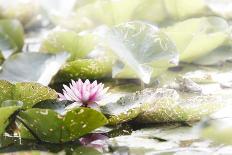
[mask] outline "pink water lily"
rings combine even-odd
[[[58,93],[60,101],[61,100],[68,100],[80,103],[84,106],[86,106],[86,107],[93,103],[101,100],[104,96],[109,88],[104,88],[104,84],[100,83],[98,84],[96,80],[92,83],[91,84],[89,80],[86,80],[84,83],[80,78],[78,81],[74,81],[72,80],[68,87],[67,85],[63,85],[64,89],[63,90],[63,94],[59,93]]]

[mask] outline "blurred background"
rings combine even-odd
[[[171,94],[170,100],[162,102],[152,110],[143,111],[134,117],[129,115],[115,124],[125,122],[136,117],[134,125],[126,124],[124,128],[114,128],[108,144],[110,151],[119,153],[146,154],[186,153],[219,154],[230,154],[232,149],[231,145],[232,121],[231,113],[232,75],[231,21],[232,17],[232,0],[98,0],[0,0],[0,79],[16,82],[37,82],[53,88],[59,92],[63,83],[68,83],[72,80],[83,79],[97,80],[110,87],[110,91],[117,98],[148,87],[158,88],[163,96],[169,95],[166,89],[172,89],[175,93]],[[227,107],[209,119],[208,116],[223,107]],[[198,125],[192,122],[202,120]],[[119,111],[125,107],[119,106]],[[169,124],[177,121],[179,124]],[[152,127],[146,124],[156,124]],[[158,123],[167,123],[162,126]],[[126,110],[132,108],[128,106]]]

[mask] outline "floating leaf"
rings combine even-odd
[[[41,44],[40,51],[45,52],[51,53],[55,53],[65,51],[69,52],[71,55],[70,60],[75,60],[78,58],[84,58],[94,47],[94,39],[93,35],[88,34],[84,35],[80,35],[73,31],[65,30],[55,30],[51,32],[50,32],[42,42]]]
[[[20,113],[20,116],[24,123],[32,130],[35,135],[37,135],[40,140],[48,142],[57,143],[61,143],[70,141],[75,140],[101,126],[105,125],[107,123],[107,119],[99,112],[89,108],[80,108],[70,111],[64,116],[59,115],[59,114],[52,110],[48,109],[40,109],[34,108]],[[21,135],[22,137],[27,138],[26,135]]]
[[[210,95],[201,95],[195,95],[194,97],[193,93],[191,97],[189,96],[180,98],[176,98],[164,97],[155,101],[149,109],[146,110],[138,116],[137,121],[143,123],[150,123],[179,122],[198,121],[206,116],[207,116],[218,110],[222,107],[223,107],[223,103],[220,99],[219,97]]]
[[[166,96],[173,96],[177,95],[175,91],[173,90],[167,90],[165,91],[153,89],[144,89],[146,90],[135,92],[137,93],[130,94],[122,97],[118,100],[116,102],[108,103],[106,105],[101,107],[101,111],[106,115],[109,117],[109,123],[110,125],[114,125],[131,120],[133,119],[148,108],[150,108],[149,105],[152,104],[157,100]]]
[[[9,120],[10,116],[11,116],[19,109],[21,108],[18,106],[11,106],[9,107],[0,107],[0,111],[1,115],[0,120],[0,135],[1,135],[5,132],[5,128],[9,125]]]
[[[31,107],[38,102],[50,99],[55,99],[57,98],[57,94],[55,90],[53,90],[48,87],[44,86],[40,84],[34,83],[28,83],[24,82],[20,83],[16,83],[15,85],[10,83],[9,82],[0,80],[0,88],[2,88],[2,90],[0,94],[0,105],[5,102],[6,105],[6,101],[9,100],[22,101],[23,103],[24,108],[29,108]]]
[[[24,34],[22,25],[16,20],[0,20],[0,51],[1,51],[4,58],[7,58],[11,55],[16,52],[18,52],[22,49],[24,42]]]
[[[125,96],[120,98],[117,102],[111,103],[106,104],[105,106],[101,107],[102,112],[108,116],[110,125],[113,125],[131,120],[135,118],[136,122],[141,123],[158,123],[163,122],[161,123],[172,122],[178,122],[197,121],[206,116],[216,111],[221,108],[223,104],[219,97],[215,96],[197,95],[190,97],[189,96],[180,98],[177,92],[172,89],[167,89],[161,88],[156,90],[154,89],[146,90]]]
[[[102,30],[103,34],[99,34],[103,39],[107,46],[112,49],[112,50],[118,57],[119,61],[124,63],[116,63],[113,69],[113,77],[117,77],[120,72],[127,73],[133,71],[134,76],[129,76],[129,78],[135,77],[139,77],[144,83],[149,83],[152,71],[156,72],[156,68],[162,68],[166,69],[170,66],[172,66],[178,63],[178,53],[176,50],[175,46],[165,33],[161,31],[156,27],[146,23],[140,22],[129,22],[116,26],[110,30],[108,29]],[[127,71],[123,71],[124,68]]]
[[[111,74],[112,68],[112,59],[111,59],[107,57],[101,57],[103,58],[91,59],[81,59],[69,62],[64,65],[55,77],[54,80],[56,82],[60,82],[69,81],[72,79],[79,79],[77,78],[86,79],[97,79],[104,78]]]
[[[228,60],[232,60],[232,56],[231,47],[225,46],[218,48],[214,50],[210,53],[205,56],[202,57],[194,61],[195,64],[204,65],[219,65],[223,64]]]
[[[0,79],[3,80],[7,80],[13,82],[36,82],[40,83],[44,85],[48,85],[50,82],[53,76],[59,71],[60,67],[64,64],[68,57],[68,53],[60,53],[55,55],[42,53],[20,53],[12,56],[3,63],[2,70],[0,73]]]
[[[201,18],[197,18],[185,20],[185,21],[174,24],[174,25],[164,29],[164,30],[173,41],[176,45],[178,50],[180,53],[180,60],[183,61],[191,62],[196,59],[206,55],[212,51],[213,50],[221,46],[228,40],[229,34],[229,28],[228,24],[224,19],[217,17],[203,17]]]

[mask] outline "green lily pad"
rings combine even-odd
[[[11,100],[22,101],[23,103],[23,107],[25,108],[29,108],[33,106],[35,104],[41,101],[51,99],[55,99],[57,98],[57,94],[56,91],[50,88],[37,83],[28,83],[24,82],[20,83],[16,83],[15,85],[10,83],[9,82],[0,80],[0,88],[2,88],[2,90],[0,94],[0,104],[5,101],[7,100]]]
[[[178,99],[179,98],[173,99],[175,98],[166,97],[159,99],[155,102],[154,102],[150,108],[144,111],[138,116],[136,121],[142,123],[156,123],[177,122],[191,122],[198,121],[207,116],[208,116],[223,107],[223,102],[217,97],[209,95],[194,95],[192,96],[182,97]]]
[[[0,72],[0,79],[3,80],[7,80],[13,82],[36,82],[40,83],[44,85],[48,85],[51,81],[53,77],[59,70],[64,63],[65,63],[69,56],[67,53],[50,54],[42,53],[19,53],[10,57],[6,60],[5,61],[2,66],[2,70]]]
[[[77,78],[86,79],[97,79],[104,78],[110,75],[112,71],[112,59],[107,57],[101,57],[103,58],[91,59],[81,59],[69,62],[64,65],[55,77],[54,80],[56,82],[62,82],[69,81],[72,79],[79,79]]]
[[[179,95],[176,91],[172,89],[167,89],[161,88],[159,89],[146,89],[142,91],[122,97],[116,102],[106,104],[106,105],[101,107],[102,112],[109,118],[109,124],[114,125],[131,120],[140,123],[152,123],[181,122],[186,122],[197,121],[223,107],[222,101],[216,96],[200,95],[196,95],[192,97],[188,96],[189,95],[179,97]]]
[[[180,59],[181,61],[190,62],[208,54],[209,53],[213,50],[223,45],[227,40],[228,42],[229,34],[229,26],[227,22],[223,19],[218,17],[201,17],[203,18],[198,18],[188,19],[182,22],[177,23],[164,29],[163,29],[166,33],[176,45],[178,50],[180,54]]]
[[[170,89],[171,90],[164,90],[166,91],[161,90],[151,89],[144,89],[146,90],[136,92],[122,97],[118,100],[116,102],[108,103],[104,106],[101,107],[101,111],[106,115],[108,116],[109,121],[109,125],[114,125],[129,121],[135,118],[144,111],[148,110],[150,104],[152,104],[157,100],[166,96],[175,96],[177,95],[175,91]]]
[[[59,115],[59,114],[52,110],[48,109],[40,109],[34,108],[20,113],[20,116],[23,121],[30,129],[36,135],[37,135],[40,140],[53,143],[61,143],[70,141],[75,140],[101,126],[105,125],[107,123],[107,119],[99,112],[89,108],[78,108],[74,110],[70,111],[64,116]],[[21,133],[21,137],[28,138],[27,135],[22,135]],[[21,132],[24,133],[26,132]]]
[[[10,20],[4,19],[6,20],[0,20],[0,51],[1,51],[4,58],[8,58],[11,55],[16,52],[20,52],[23,46],[24,42],[24,33],[23,28],[19,21],[15,20]]]
[[[68,60],[74,60],[78,58],[84,58],[94,47],[94,39],[93,35],[88,34],[84,35],[80,35],[77,33],[73,31],[67,30],[55,30],[51,32],[50,32],[42,42],[41,44],[40,51],[48,53],[54,53],[66,51],[70,53],[71,55],[70,59]]]
[[[9,125],[9,120],[10,116],[11,116],[19,109],[21,108],[18,106],[11,106],[9,107],[1,107],[0,110],[1,115],[0,120],[0,135],[1,135],[5,132],[5,128]]]

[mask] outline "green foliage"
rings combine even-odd
[[[84,58],[94,47],[94,36],[89,34],[85,35],[78,35],[76,32],[67,30],[55,30],[50,33],[47,36],[43,41],[41,46],[40,51],[44,52],[53,53],[61,52],[65,51],[70,53],[71,55],[70,60],[74,60],[78,58]]]
[[[20,83],[12,84],[6,81],[2,81],[1,79],[0,84],[0,88],[2,88],[2,90],[0,94],[0,103],[1,103],[7,100],[18,100],[23,102],[24,103],[23,107],[26,108],[30,108],[35,104],[41,101],[49,99],[55,99],[57,98],[57,94],[56,91],[50,88],[37,83],[28,83],[24,82]]]
[[[16,52],[20,52],[23,46],[24,42],[24,33],[23,28],[19,21],[15,20],[11,20],[5,19],[4,20],[0,20],[0,51],[1,51],[4,58],[8,58],[11,55]]]
[[[21,108],[18,106],[10,106],[8,107],[0,107],[0,111],[1,115],[0,120],[0,135],[2,135],[5,131],[6,127],[9,125],[10,121],[11,120],[9,120],[12,115],[18,110]]]
[[[40,109],[34,108],[20,113],[20,116],[25,124],[33,131],[33,133],[37,135],[40,140],[53,143],[61,143],[70,141],[75,140],[101,126],[106,124],[107,123],[107,119],[100,113],[92,109],[86,108],[80,108],[67,112],[67,114],[63,116],[60,115],[54,111],[49,109]],[[21,136],[24,138],[31,138],[29,137],[25,137],[28,135],[24,135],[22,134],[27,132],[23,131]]]

